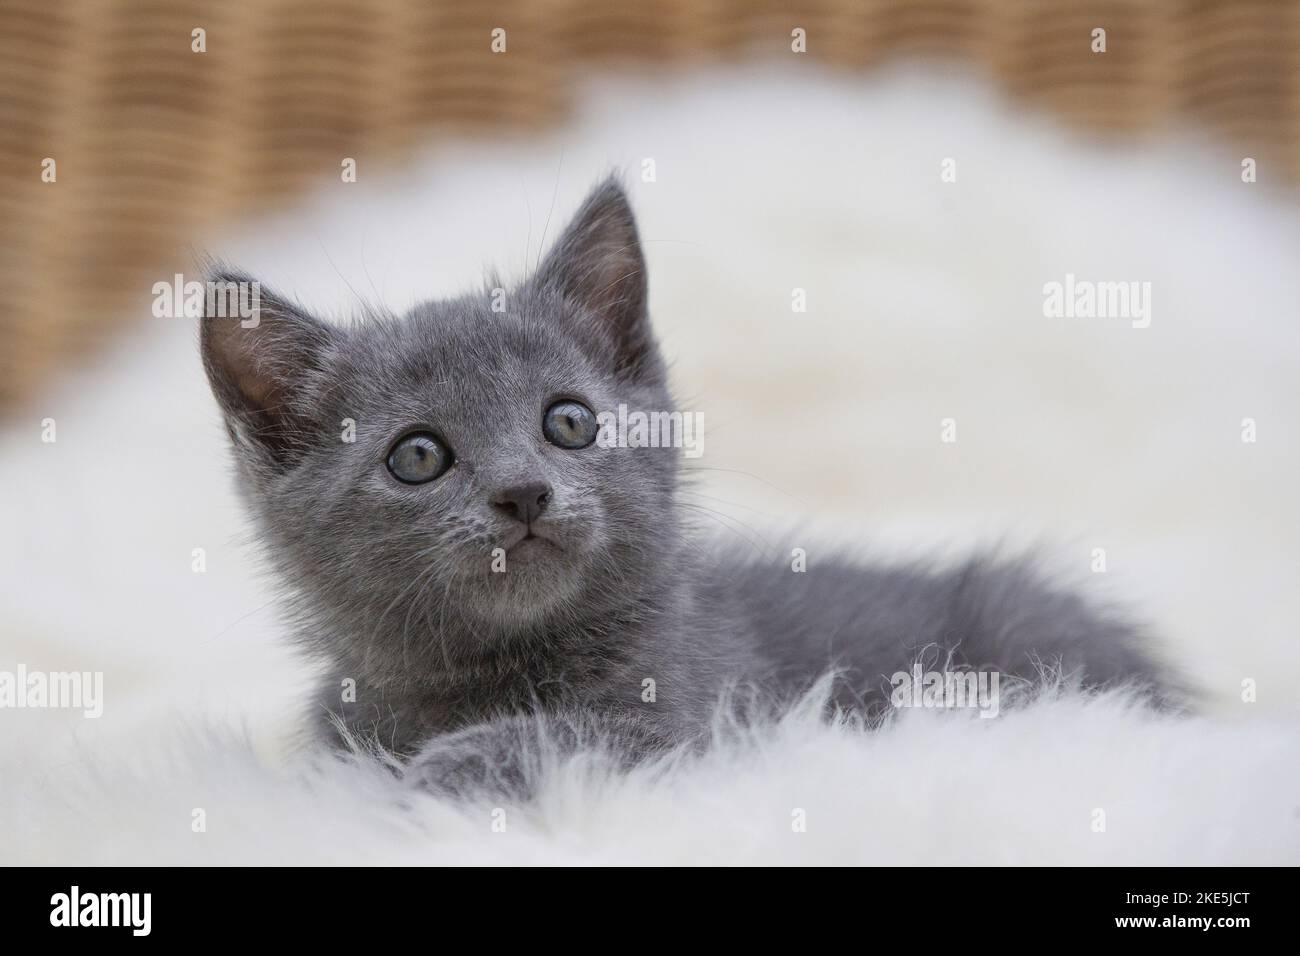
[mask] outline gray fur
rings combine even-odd
[[[541,435],[541,414],[556,397],[581,397],[592,409],[672,410],[665,369],[647,317],[645,272],[631,211],[621,188],[612,179],[596,188],[538,272],[507,293],[505,313],[492,312],[489,291],[419,306],[403,317],[374,312],[349,327],[328,325],[264,290],[259,327],[209,316],[201,332],[204,363],[234,443],[239,483],[288,598],[298,637],[325,668],[317,706],[321,730],[372,740],[407,760],[412,781],[456,791],[526,782],[545,751],[603,740],[629,761],[702,736],[725,688],[741,685],[781,698],[799,694],[830,668],[840,668],[832,703],[869,714],[887,711],[888,677],[928,652],[947,662],[1034,681],[1043,666],[1058,666],[1087,688],[1134,683],[1164,701],[1169,686],[1133,628],[1040,581],[1028,564],[978,558],[954,569],[870,568],[814,551],[806,573],[792,573],[788,550],[763,561],[707,541],[685,522],[680,501],[678,448],[558,448]],[[555,540],[494,573],[491,553],[518,538],[520,524],[489,503],[500,490],[536,480],[550,485],[553,497],[537,525]],[[384,464],[393,441],[415,426],[433,431],[454,450],[456,465],[428,485],[402,486]],[[356,420],[355,444],[340,440],[344,418]],[[356,681],[356,703],[341,700],[347,679]],[[645,679],[656,682],[655,701],[642,700]]]

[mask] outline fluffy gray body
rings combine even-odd
[[[724,692],[750,690],[749,701],[790,699],[835,668],[834,705],[870,713],[887,709],[890,677],[919,658],[1035,681],[1043,667],[1058,667],[1088,687],[1139,684],[1164,701],[1170,686],[1134,628],[1039,580],[1027,563],[976,559],[954,569],[874,568],[813,550],[805,572],[793,571],[789,550],[762,557],[736,541],[710,541],[683,519],[679,448],[559,447],[543,435],[542,418],[557,400],[579,400],[591,409],[672,410],[666,372],[646,315],[646,275],[633,218],[622,191],[612,180],[595,189],[539,270],[502,297],[490,291],[418,307],[404,317],[374,313],[346,328],[324,323],[263,289],[257,327],[212,315],[202,323],[203,360],[233,440],[239,483],[285,592],[299,639],[324,667],[315,713],[323,733],[373,741],[403,758],[413,782],[452,790],[525,785],[546,752],[600,741],[628,760],[704,737]],[[455,462],[433,481],[406,485],[386,465],[395,442],[413,433],[434,435]]]

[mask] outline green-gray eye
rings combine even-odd
[[[566,449],[579,449],[589,446],[595,440],[598,430],[598,425],[595,414],[584,404],[571,400],[564,400],[554,404],[545,412],[543,420],[543,431],[547,440],[553,444]]]
[[[425,433],[407,435],[394,445],[387,458],[387,465],[390,472],[397,480],[407,484],[422,484],[433,480],[445,472],[452,462],[452,453],[433,436]]]

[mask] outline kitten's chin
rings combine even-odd
[[[473,602],[472,612],[487,624],[514,629],[527,629],[555,615],[562,615],[566,607],[577,600],[582,589],[582,571],[562,548],[549,540],[537,537],[521,541],[509,548],[501,571],[490,574]]]

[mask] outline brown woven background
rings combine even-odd
[[[757,55],[790,56],[790,29],[808,30],[808,58],[856,71],[902,56],[921,54],[983,67],[1012,97],[1052,109],[1086,130],[1140,137],[1178,120],[1207,127],[1278,178],[1300,181],[1300,3],[1289,0],[826,0],[790,3],[687,0],[484,2],[449,0],[0,0],[0,289],[0,406],[11,408],[64,362],[100,345],[112,331],[106,324],[184,260],[195,228],[290,199],[310,181],[338,176],[341,157],[395,162],[418,143],[488,127],[536,128],[562,118],[575,76],[631,61],[667,66]],[[508,29],[508,53],[489,52],[490,30]],[[1090,30],[1107,28],[1108,53],[1090,52]],[[191,53],[191,29],[206,28],[208,53]],[[57,160],[58,182],[40,181],[44,157]]]

